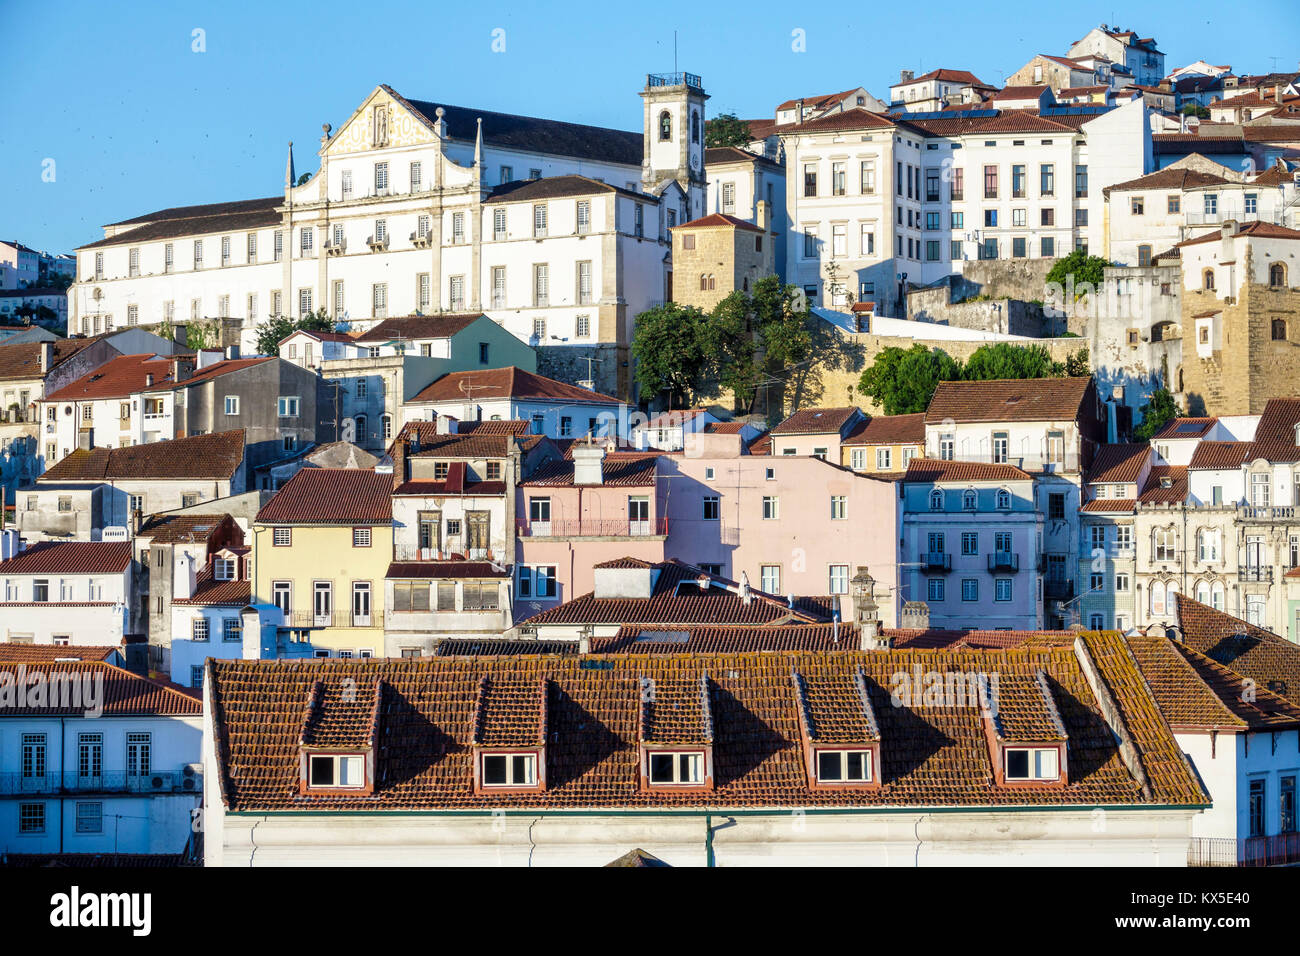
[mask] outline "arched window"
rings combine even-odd
[[[1203,290],[1208,291],[1213,291],[1215,288],[1215,279],[1213,269],[1205,269],[1203,273]]]
[[[963,494],[962,504],[963,510],[970,511],[975,511],[977,508],[977,495],[975,491],[967,489]]]
[[[1011,506],[1011,493],[1007,488],[1002,488],[997,491],[996,500],[996,505],[999,510],[1010,510]]]
[[[1211,599],[1211,590],[1209,582],[1201,581],[1196,584],[1195,598],[1198,602],[1206,605],[1210,605]]]
[[[700,291],[708,291],[708,278],[707,274],[701,274],[700,279]]]
[[[1269,287],[1276,288],[1286,287],[1287,283],[1286,266],[1281,263],[1273,263],[1269,269]]]
[[[355,433],[354,441],[359,444],[365,441],[367,436],[367,419],[365,415],[358,415],[355,419]]]
[[[1279,318],[1274,318],[1271,323],[1271,339],[1274,341],[1287,341],[1287,331],[1286,320]]]
[[[714,274],[709,274],[708,279],[708,287],[710,291],[716,290],[716,282]]]
[[[663,110],[659,116],[659,139],[664,142],[672,139],[672,119],[669,110]]]
[[[1166,595],[1164,583],[1157,581],[1152,583],[1150,590],[1150,610],[1152,614],[1162,615],[1165,613]]]
[[[1212,587],[1210,605],[1215,609],[1221,611],[1225,609],[1225,586],[1220,582],[1215,582]]]
[[[936,489],[931,491],[929,498],[929,506],[931,511],[942,511],[944,506],[944,500],[943,491]]]
[[[693,143],[700,143],[700,116],[698,111],[692,111],[691,126],[691,138]]]

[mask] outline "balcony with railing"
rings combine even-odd
[[[474,547],[468,548],[458,546],[451,548],[422,547],[417,545],[398,543],[394,545],[394,560],[401,562],[426,562],[468,560],[496,560],[500,552],[491,548]]]
[[[642,520],[626,518],[612,519],[568,519],[544,521],[524,518],[516,519],[517,533],[521,538],[613,538],[666,536],[668,532],[668,519],[663,517]]]
[[[1257,565],[1243,567],[1239,569],[1238,576],[1240,582],[1259,582],[1268,583],[1273,580],[1273,570],[1272,566],[1262,566]]]
[[[1258,867],[1300,864],[1300,833],[1292,832],[1270,836],[1251,837],[1242,839],[1226,838],[1193,838],[1189,847],[1187,865],[1209,867]]]
[[[1243,520],[1267,521],[1280,520],[1293,520],[1297,509],[1293,506],[1271,506],[1239,505],[1237,509],[1237,516]]]
[[[1012,552],[995,551],[988,555],[988,570],[995,572],[1000,571],[1019,572],[1019,554]]]
[[[1050,600],[1068,600],[1074,596],[1074,581],[1048,578],[1044,583],[1044,589],[1045,597]]]
[[[932,571],[951,571],[951,555],[944,552],[926,552],[921,554],[920,561],[923,570]]]
[[[295,611],[284,614],[282,627],[299,629],[308,628],[354,628],[378,626],[382,623],[378,614],[373,612],[364,614],[355,613],[345,610],[335,610],[330,612],[320,613],[309,611]]]
[[[0,773],[0,796],[47,795],[71,793],[84,794],[107,793],[158,793],[191,792],[199,795],[202,791],[202,775],[188,772],[158,771],[141,774],[134,774],[120,771],[83,774],[76,771],[48,772],[42,775],[30,775],[18,772]]]

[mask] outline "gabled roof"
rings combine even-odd
[[[1218,422],[1218,417],[1179,417],[1169,421],[1151,436],[1153,440],[1163,439],[1167,440],[1190,439],[1198,439],[1211,430]]]
[[[1150,460],[1152,450],[1150,445],[1145,443],[1118,443],[1098,446],[1087,481],[1091,483],[1132,483],[1137,481],[1143,465]]]
[[[1300,240],[1300,231],[1286,227],[1260,221],[1253,221],[1239,226],[1235,236],[1242,236],[1259,239]],[[1188,246],[1221,241],[1223,237],[1219,231],[1212,231],[1205,235],[1182,241],[1175,245],[1180,248]]]
[[[416,433],[419,440],[418,451],[413,439],[409,456],[413,458],[506,458],[516,443],[515,435],[507,434],[476,433],[447,435],[427,434],[421,431]]]
[[[40,357],[44,343],[36,342],[0,345],[0,381],[13,380],[39,379],[44,376],[40,369]],[[49,344],[52,346],[51,370],[75,355],[81,350],[95,341],[94,339],[62,339]]]
[[[1216,470],[1239,467],[1250,458],[1254,442],[1222,441],[1203,441],[1197,444],[1188,467],[1192,470]]]
[[[63,659],[75,659],[85,661],[101,661],[110,662],[121,654],[121,647],[106,645],[97,646],[79,645],[48,645],[22,644],[5,642],[0,644],[0,661],[13,662],[42,662]]]
[[[231,516],[227,514],[182,514],[162,513],[149,516],[137,533],[136,537],[149,539],[154,543],[168,543],[208,540]]]
[[[753,224],[733,216],[720,213],[715,213],[675,226],[676,230],[692,228],[713,228],[720,227],[737,228],[762,233],[764,230]]]
[[[1045,83],[1035,85],[1008,86],[991,94],[988,100],[993,102],[1001,100],[1039,99],[1044,93],[1049,91],[1049,87]]]
[[[771,429],[771,435],[795,435],[841,433],[845,426],[856,417],[862,414],[861,410],[855,406],[828,408],[805,408],[796,411],[783,421]]]
[[[713,147],[705,149],[705,165],[721,166],[734,163],[759,164],[774,168],[781,168],[780,164],[774,162],[768,158],[738,147]]]
[[[615,487],[653,487],[656,482],[658,453],[615,453],[607,454],[602,464],[602,485]],[[519,482],[522,486],[574,487],[574,461],[564,459],[542,463],[526,481]]]
[[[445,657],[364,661],[211,661],[210,668],[219,795],[227,809],[238,812],[290,809],[310,812],[519,808],[847,807],[868,805],[889,808],[998,806],[1010,810],[1043,806],[1205,806],[1209,802],[1119,635],[1094,633],[1080,639],[1114,702],[1111,718],[1122,720],[1147,786],[1129,770],[1072,644],[988,650],[682,655],[578,655]],[[1056,697],[1069,744],[1067,785],[1033,790],[994,785],[981,711],[973,706],[892,707],[891,676],[918,666],[928,670],[999,673],[1007,686],[998,703],[1014,710],[1041,670]],[[298,751],[304,703],[318,680],[327,695],[382,682],[385,696],[402,703],[384,713],[384,731],[376,740],[374,794],[301,795]],[[812,790],[802,755],[800,706],[792,684],[792,671],[813,687],[849,687],[859,678],[878,727],[882,787]],[[642,702],[648,685],[659,700],[682,704],[683,732],[712,746],[714,790],[701,793],[641,786],[639,742],[660,737],[654,713],[647,732]],[[476,793],[473,784],[475,742],[500,733],[502,740],[535,742],[545,702],[545,790]],[[845,691],[822,701],[818,722],[833,737],[863,712],[862,697]],[[482,687],[490,709],[495,687],[520,689],[488,722],[479,719]]]
[[[939,68],[907,81],[901,81],[891,86],[904,86],[934,80],[949,82],[956,82],[971,85],[993,88],[968,71]]]
[[[892,129],[897,123],[882,115],[861,107],[854,108],[812,119],[799,124],[788,124],[779,128],[779,132],[796,135],[808,132],[817,132],[854,129]]]
[[[1155,465],[1151,468],[1145,484],[1138,497],[1139,504],[1174,504],[1186,501],[1188,496],[1188,466]]]
[[[801,102],[805,107],[815,110],[825,109],[842,101],[848,96],[856,92],[860,88],[856,87],[838,93],[824,94],[795,98],[783,102],[776,107],[776,112],[793,109]]]
[[[316,524],[339,525],[362,524],[390,524],[392,520],[391,500],[392,476],[385,473],[356,469],[311,468],[298,471],[257,514],[256,521],[262,524]]]
[[[282,196],[195,206],[169,208],[109,225],[132,227],[115,235],[77,247],[87,249],[118,245],[134,245],[147,241],[241,231],[279,225],[283,219],[277,209],[285,202]]]
[[[503,368],[448,373],[436,380],[406,403],[413,404],[440,402],[472,402],[508,399],[519,401],[559,401],[571,403],[618,404],[616,398],[530,372],[512,366]]]
[[[875,416],[855,425],[843,440],[842,445],[865,445],[910,443],[923,444],[925,439],[924,426],[924,413]]]
[[[1149,189],[1185,190],[1229,184],[1229,180],[1221,176],[1188,168],[1166,168],[1137,178],[1112,185],[1104,188],[1103,193],[1109,196],[1110,192]]]
[[[270,362],[280,361],[276,356],[223,360],[193,371],[179,382],[168,380],[160,384],[156,382],[153,387],[147,387],[141,390],[146,392],[169,391],[201,384],[224,375],[241,371]]]
[[[1011,464],[915,458],[910,461],[903,481],[911,483],[928,483],[940,481],[1004,481],[1029,480],[1031,475]]]
[[[424,316],[389,317],[354,339],[357,345],[377,345],[391,341],[403,341],[449,338],[484,316],[480,313],[453,313]]]
[[[1255,440],[1273,442],[1278,441],[1296,443],[1296,426],[1300,421],[1300,398],[1270,398],[1266,403],[1255,432]]]
[[[966,381],[940,381],[925,414],[925,423],[940,423],[949,419],[956,422],[1047,421],[1075,420],[1084,410],[1084,402],[1092,383],[1091,377]]]
[[[81,660],[77,661],[52,661],[42,664],[42,670],[47,676],[66,675],[75,683],[102,680],[103,717],[144,715],[161,716],[199,716],[202,712],[202,702],[198,697],[157,681],[151,680],[105,662]],[[14,697],[0,697],[0,717],[43,716],[85,716],[85,707],[80,701],[68,700],[68,706],[48,704],[40,706],[6,706],[18,703]],[[10,682],[16,679],[24,662],[0,661],[0,673],[8,673]]]
[[[147,480],[151,479],[164,480],[205,478],[228,481],[240,468],[244,455],[244,431],[238,430],[153,442],[116,449],[95,448],[74,450],[45,471],[38,481],[42,483],[69,481]]]
[[[449,138],[473,143],[478,133],[478,121],[482,119],[482,134],[485,145],[609,162],[639,168],[643,152],[643,133],[618,130],[599,127],[404,98],[386,84],[382,88],[401,103],[407,106],[432,129],[437,121],[437,111],[442,108]]]
[[[229,580],[219,580],[214,577],[214,564],[210,561],[196,574],[195,588],[190,598],[172,598],[173,605],[200,606],[247,607],[251,601],[251,582],[247,576],[241,573],[241,579]]]
[[[116,356],[99,367],[46,396],[45,401],[67,401],[74,402],[127,397],[151,387],[170,383],[174,360],[149,353]]]
[[[521,180],[504,183],[494,187],[483,203],[488,204],[514,202],[529,202],[551,199],[587,196],[605,193],[621,194],[648,203],[658,203],[658,197],[617,187],[585,176],[575,175],[562,175],[530,180]]]
[[[43,542],[34,544],[10,559],[0,562],[0,574],[115,574],[124,572],[130,565],[132,558],[131,542],[99,542]]]
[[[1190,649],[1229,669],[1236,674],[1254,681],[1257,688],[1270,691],[1300,707],[1300,646],[1278,635],[1217,610],[1178,593],[1175,597],[1182,642]]]

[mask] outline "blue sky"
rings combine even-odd
[[[509,13],[488,12],[489,4],[373,4],[327,0],[303,4],[63,2],[35,16],[17,15],[16,0],[0,2],[0,89],[5,90],[0,136],[0,236],[61,252],[101,237],[100,225],[168,206],[274,195],[282,189],[286,143],[293,139],[299,172],[314,170],[322,122],[339,125],[381,81],[414,98],[640,130],[640,90],[646,73],[673,69],[673,29],[678,29],[678,66],[703,76],[711,111],[765,117],[784,99],[863,85],[883,97],[901,69],[965,68],[996,84],[1038,52],[1064,53],[1068,44],[1102,21],[1155,36],[1170,68],[1202,58],[1247,72],[1298,68],[1300,23],[1294,0],[1263,0],[1250,6],[1250,29],[1241,29],[1238,9],[1219,0],[1059,6],[999,0],[829,7],[757,0],[741,3],[661,2],[648,23],[643,5],[544,2]],[[505,52],[492,52],[493,30],[504,29]],[[794,30],[804,30],[806,52],[791,49]],[[856,12],[846,21],[826,22],[830,10]],[[195,29],[202,29],[205,52],[193,52]]]

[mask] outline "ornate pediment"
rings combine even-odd
[[[362,104],[331,138],[322,151],[333,157],[372,150],[435,143],[435,135],[425,120],[382,86],[376,88]]]

